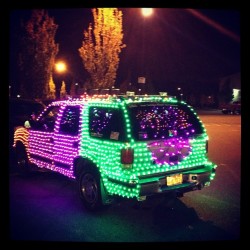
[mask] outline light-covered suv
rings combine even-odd
[[[30,126],[20,127],[15,131],[14,140],[19,167],[28,171],[31,164],[60,173],[78,182],[80,196],[87,209],[96,210],[106,204],[110,204],[117,197],[134,198],[141,202],[148,196],[164,194],[171,192],[181,195],[186,192],[197,190],[209,185],[215,174],[216,165],[207,159],[208,141],[208,136],[202,123],[192,108],[184,102],[168,96],[105,96],[86,96],[82,98],[63,101],[57,101],[50,103],[34,122]]]

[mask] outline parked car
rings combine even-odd
[[[233,102],[230,103],[226,104],[225,104],[221,106],[221,110],[223,114],[235,114],[240,115],[241,113],[241,103],[237,101]]]
[[[9,101],[9,139],[10,147],[11,145],[12,147],[14,141],[13,140],[14,131],[15,127],[19,126],[23,126],[25,121],[31,119],[31,115],[33,114],[35,116],[39,114],[45,107],[43,104],[37,101],[33,100],[18,98],[10,98]]]
[[[208,137],[204,126],[192,107],[183,102],[167,96],[91,96],[79,99],[52,102],[38,117],[34,123],[16,130],[14,136],[14,145],[17,155],[18,167],[26,172],[30,171],[30,164],[34,164],[38,167],[59,173],[78,183],[78,191],[83,203],[87,209],[94,211],[112,203],[117,197],[137,199],[139,201],[143,201],[149,196],[171,193],[182,195],[187,192],[201,189],[208,186],[215,175],[216,164],[212,163],[207,157],[208,147]]]

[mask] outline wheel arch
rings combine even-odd
[[[100,181],[99,186],[100,184],[100,189],[102,202],[104,205],[108,205],[114,202],[113,201],[113,200],[108,193],[104,185],[102,177],[99,169],[96,164],[92,161],[83,157],[80,156],[75,158],[73,163],[74,167],[74,174],[78,183],[79,180],[82,172],[83,173],[86,169],[90,169],[92,170],[97,174]]]
[[[75,158],[73,162],[73,166],[74,176],[78,179],[80,175],[83,171],[84,169],[89,168],[93,168],[100,177],[100,172],[96,164],[92,161],[81,156],[79,156]]]

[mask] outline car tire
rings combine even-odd
[[[81,173],[78,180],[79,189],[80,197],[86,209],[90,211],[94,211],[101,210],[104,206],[102,202],[101,190],[100,183],[100,175],[98,171],[93,167],[86,167]]]
[[[26,150],[23,144],[17,144],[16,149],[16,161],[17,171],[22,174],[29,174],[31,170],[30,165],[27,154]]]

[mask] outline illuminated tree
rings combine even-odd
[[[64,81],[63,80],[62,85],[60,91],[60,98],[63,99],[65,98],[67,94],[66,91],[66,85]]]
[[[46,99],[51,97],[51,90],[50,81],[54,64],[55,58],[58,52],[58,44],[55,43],[55,36],[58,26],[54,23],[54,19],[48,16],[47,11],[43,10],[33,10],[30,20],[23,26],[24,31],[24,35],[21,39],[21,50],[19,58],[20,73],[21,93],[23,97],[31,98]]]
[[[56,89],[55,84],[53,80],[52,75],[50,78],[49,85],[49,89],[47,97],[47,99],[55,99],[56,95],[55,97]]]
[[[79,50],[79,54],[82,59],[84,67],[90,75],[92,87],[95,88],[111,88],[114,84],[119,63],[119,55],[121,51],[126,45],[122,43],[123,36],[122,27],[122,12],[115,8],[96,8],[92,10],[94,21],[94,26],[90,22],[88,29],[84,31],[84,39],[82,43],[82,47]]]

